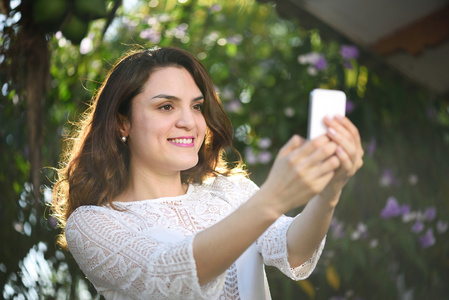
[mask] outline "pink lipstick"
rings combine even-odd
[[[191,137],[182,137],[172,138],[168,139],[169,142],[174,145],[181,147],[193,147],[194,145],[194,138],[190,136]]]

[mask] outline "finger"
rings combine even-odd
[[[335,155],[330,157],[324,161],[320,164],[315,166],[310,172],[315,178],[319,178],[325,176],[329,173],[333,173],[340,167],[341,163],[339,159]]]
[[[326,126],[331,127],[335,129],[342,134],[343,134],[349,138],[350,137],[354,139],[361,147],[361,141],[359,132],[356,126],[346,117],[339,115],[338,115],[331,119],[329,117],[325,118],[324,122]]]
[[[315,194],[321,193],[323,190],[329,183],[332,179],[336,173],[333,171],[325,174],[324,174],[315,181],[315,186],[316,186],[315,190]]]
[[[337,132],[333,127],[329,127],[328,130],[328,136],[344,150],[350,158],[352,162],[355,162],[358,152],[358,148],[357,141],[355,141],[351,135],[345,135],[342,131],[344,130],[342,129],[341,129]],[[336,127],[341,127],[341,125],[337,125]]]
[[[294,182],[301,180],[312,182],[324,173],[328,172],[331,168],[327,164],[323,164],[329,157],[334,156],[337,145],[329,140],[329,138],[325,137],[323,138],[319,138],[313,142],[314,146],[302,147],[293,151],[281,160],[279,161],[280,165],[286,167],[291,170],[296,170],[292,173],[288,172],[284,174],[283,181]],[[323,143],[325,144],[315,150],[305,157],[305,153],[309,153],[310,148],[317,147]],[[339,164],[338,160],[335,156],[335,162],[333,163]],[[310,141],[306,143],[312,142]]]
[[[279,153],[279,157],[286,159],[289,165],[294,166],[298,165],[300,162],[308,157],[315,151],[330,141],[329,137],[324,135],[310,141],[303,139],[302,140],[304,143],[299,147],[289,152],[288,153],[288,149],[283,150]]]
[[[357,154],[356,154],[359,158],[360,160],[362,156],[363,158],[364,152],[361,141],[360,133],[356,126],[346,117],[338,116],[335,118],[350,132],[354,139],[356,143],[357,150]]]
[[[332,142],[328,142],[313,152],[303,161],[302,166],[306,168],[312,168],[316,166],[321,164],[335,154],[338,145],[336,143]]]
[[[364,165],[363,161],[363,153],[357,158],[355,166],[357,171],[359,169],[363,166],[363,163]]]
[[[306,140],[298,135],[293,135],[287,142],[280,150],[278,154],[278,157],[284,157],[296,149],[297,149],[303,145],[306,141]]]
[[[292,157],[291,157],[295,162],[299,161],[308,157],[313,153],[325,145],[330,142],[329,136],[323,135],[321,136],[309,141],[307,141],[299,148],[291,152]]]
[[[348,154],[344,151],[342,147],[339,146],[336,151],[336,154],[340,162],[341,167],[347,171],[351,171],[353,168],[355,163],[354,162]]]
[[[335,118],[337,122],[338,122],[343,126],[345,127],[348,132],[350,132],[350,133],[357,142],[361,145],[361,140],[359,131],[355,125],[351,122],[349,118],[339,115],[338,114]]]
[[[333,156],[321,163],[310,168],[304,168],[298,165],[296,167],[296,171],[294,177],[292,178],[289,177],[291,184],[294,184],[300,181],[303,182],[304,186],[307,187],[317,193],[321,192],[324,187],[328,184],[335,174],[335,171],[338,167],[340,163],[336,156]]]
[[[345,125],[340,122],[336,117],[332,119],[331,119],[328,117],[326,117],[324,121],[325,124],[328,128],[332,128],[341,135],[347,138],[348,139],[352,139],[353,137],[351,132],[347,129]]]
[[[335,156],[333,156],[321,164],[312,169],[308,171],[309,173],[309,184],[320,188],[318,188],[317,192],[321,192],[321,191],[329,182],[334,176],[337,169],[340,164],[339,159]]]

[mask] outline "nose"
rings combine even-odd
[[[194,111],[189,107],[190,108],[184,108],[180,110],[178,119],[176,123],[176,126],[180,128],[184,128],[187,130],[194,128],[196,123]]]

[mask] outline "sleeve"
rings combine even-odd
[[[314,270],[324,248],[326,238],[324,238],[311,257],[302,265],[292,269],[288,261],[287,242],[287,231],[294,218],[283,215],[273,224],[257,239],[256,243],[258,251],[261,254],[265,264],[276,267],[293,280],[299,280],[306,279]],[[238,206],[245,202],[257,192],[259,188],[254,182],[242,176],[233,176],[226,179],[229,184],[233,185],[227,189],[227,194],[234,198]],[[222,185],[224,190],[225,184]]]
[[[313,270],[314,270],[324,248],[326,238],[324,238],[313,254],[305,263],[298,267],[292,269],[288,261],[287,242],[287,231],[294,218],[285,216],[281,216],[275,223],[271,225],[257,241],[257,247],[263,258],[265,264],[268,265],[277,267],[282,272],[293,280],[300,280],[308,278]]]
[[[66,226],[66,238],[70,251],[81,269],[101,294],[121,294],[133,299],[213,299],[217,298],[223,286],[225,278],[224,274],[205,286],[200,286],[198,281],[192,246],[194,236],[184,237],[167,242],[156,237],[162,233],[153,235],[149,232],[139,232],[130,228],[113,215],[107,208],[93,207],[80,207],[70,217]]]
[[[294,280],[306,279],[312,272],[314,270],[323,251],[326,238],[323,239],[313,254],[305,263],[300,266],[292,269],[288,261],[287,242],[287,231],[294,218],[288,217],[283,215],[260,236],[256,242],[258,250],[261,254],[266,265],[277,267],[283,273]],[[234,180],[238,194],[239,204],[245,202],[257,192],[259,188],[255,183],[248,179],[243,177],[236,177]]]

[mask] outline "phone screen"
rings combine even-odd
[[[308,133],[308,140],[313,139],[326,133],[328,128],[324,125],[323,120],[326,116],[332,117],[338,114],[344,116],[346,108],[346,96],[344,92],[336,90],[315,89],[310,93],[309,106]]]

